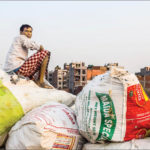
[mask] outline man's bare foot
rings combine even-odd
[[[44,83],[40,83],[40,81],[36,81],[36,83],[39,87],[44,88],[50,89],[54,89],[52,86],[48,85],[43,82]]]
[[[41,83],[39,86],[43,88],[51,89],[55,89],[53,87],[44,83]]]

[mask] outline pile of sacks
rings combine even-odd
[[[78,150],[119,149],[149,149],[150,133],[150,101],[143,89],[136,76],[127,72],[125,70],[114,67],[108,72],[102,75],[96,77],[86,85],[80,93],[76,96],[73,95],[64,91],[53,89],[44,89],[39,87],[30,80],[20,79],[16,84],[12,84],[10,76],[1,70],[0,71],[0,147],[6,140],[5,149],[41,149]]]
[[[83,89],[78,95],[75,103],[76,107],[76,112],[77,122],[79,126],[79,130],[83,137],[87,139],[89,143],[84,145],[83,150],[87,150],[110,149],[148,149],[150,146],[150,138],[145,138],[150,136],[150,101],[148,97],[144,91],[136,76],[127,72],[123,69],[121,69],[114,67],[108,72],[102,75],[96,77],[86,85]]]
[[[65,149],[69,150],[74,149],[81,149],[84,141],[79,133],[74,111],[69,107],[75,102],[76,96],[61,90],[53,89],[46,89],[38,87],[33,81],[20,78],[17,82],[12,83],[11,80],[12,80],[11,76],[6,73],[2,70],[0,70],[0,148],[5,144],[5,149]]]

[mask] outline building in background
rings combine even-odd
[[[48,74],[48,80],[50,84],[53,84],[53,71],[49,71]]]
[[[64,69],[69,71],[69,69],[70,65],[66,63],[64,63]]]
[[[68,73],[69,71],[65,69],[62,69],[58,66],[56,66],[54,72],[50,72],[49,75],[50,77],[48,78],[53,80],[50,82],[55,88],[59,89],[63,90],[61,89],[68,91],[68,88],[69,84],[68,86],[69,80],[68,82],[69,78],[69,74]]]
[[[69,68],[69,88],[70,92],[76,94],[80,92],[87,82],[87,67],[86,67],[84,62],[79,62],[77,63],[70,63]]]
[[[121,69],[125,69],[124,68],[123,66],[119,66],[119,64],[117,63],[110,63],[106,64],[103,66],[107,68],[107,70],[110,70],[111,67],[116,67]]]
[[[125,68],[120,66],[119,67],[118,63],[109,63],[103,66],[95,66],[91,65],[85,66],[85,63],[83,62],[75,62],[77,63],[71,62],[70,64],[64,63],[64,68],[62,69],[58,66],[56,66],[54,72],[49,72],[49,81],[55,88],[67,91],[74,94],[78,94],[87,83],[87,82],[91,80],[96,76],[102,74],[103,74],[107,71],[113,66],[115,66],[121,68]]]
[[[147,67],[142,68],[141,67],[140,72],[135,73],[136,75],[145,76],[146,75],[150,75],[150,67],[149,66]]]
[[[139,81],[143,87],[145,91],[148,95],[149,97],[150,95],[150,67],[145,67],[141,69],[140,72],[135,73],[135,74],[137,77]]]
[[[118,65],[118,63],[107,63],[109,64],[105,64],[104,66],[98,66],[88,65],[87,70],[87,81],[91,80],[96,76],[102,74],[103,74],[107,71],[109,71],[111,67],[116,66],[114,67],[122,68],[123,70],[124,67]]]
[[[107,67],[102,66],[98,66],[88,65],[87,70],[87,81],[91,80],[96,76],[102,74],[103,74],[107,71]]]

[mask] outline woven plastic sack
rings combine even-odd
[[[139,82],[137,78],[134,74],[131,74],[126,71],[122,69],[116,68],[112,68],[110,71],[102,75],[96,77],[84,87],[77,97],[75,105],[76,105],[76,114],[80,132],[86,139],[92,143],[100,142],[104,140],[109,141],[126,141],[131,140],[137,138],[144,138],[145,136],[149,136],[150,132],[150,101]]]
[[[39,107],[34,109],[28,113],[19,121],[12,128],[9,134],[9,137],[6,144],[6,150],[13,149],[49,149],[53,150],[57,149],[62,150],[81,150],[83,145],[84,140],[83,139],[79,133],[78,128],[76,121],[74,112],[70,108],[65,105],[53,102],[51,102]]]

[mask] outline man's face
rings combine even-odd
[[[20,34],[27,36],[29,38],[33,37],[32,36],[32,28],[28,27],[30,28],[24,28],[23,32],[20,32]]]

